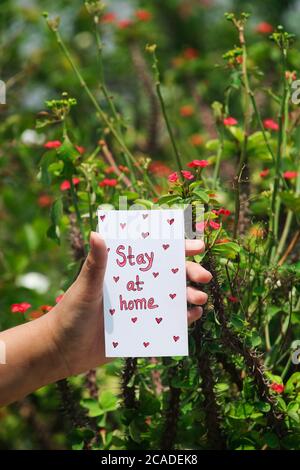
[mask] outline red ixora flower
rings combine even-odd
[[[238,124],[238,121],[234,118],[230,116],[228,117],[223,119],[223,124],[226,126],[234,126]]]
[[[178,173],[176,172],[171,173],[168,177],[168,181],[172,183],[177,182],[179,178]]]
[[[99,182],[99,186],[102,187],[115,187],[117,184],[117,179],[113,179],[105,178],[103,181]]]
[[[85,152],[85,148],[82,146],[75,145],[77,146],[75,146],[76,150],[80,153],[78,154],[83,154]]]
[[[229,301],[233,303],[238,303],[239,301],[239,300],[236,296],[230,295],[229,294],[228,299]]]
[[[287,171],[283,173],[284,178],[287,179],[293,179],[297,177],[298,173],[297,171]]]
[[[189,105],[185,105],[180,108],[180,115],[183,117],[190,117],[194,114],[194,110],[193,106]]]
[[[55,302],[58,303],[61,301],[64,295],[65,294],[60,294],[60,295],[56,297]]]
[[[65,180],[61,183],[60,188],[61,191],[66,191],[70,189],[71,188],[71,184],[69,180]],[[74,177],[72,180],[74,186],[78,185],[80,183],[80,179],[78,177]]]
[[[258,24],[256,28],[256,32],[257,32],[261,34],[271,34],[273,31],[273,27],[270,23],[266,22],[262,22]]]
[[[118,22],[118,25],[119,29],[126,29],[131,26],[133,25],[133,24],[132,20],[128,19],[123,19]]]
[[[193,60],[197,58],[198,58],[199,54],[197,49],[191,47],[187,47],[189,48],[184,49],[183,53],[183,57],[188,60]]]
[[[275,392],[279,394],[283,393],[284,391],[284,386],[283,384],[279,384],[275,382],[273,382],[270,386],[271,389]]]
[[[48,149],[51,149],[58,148],[62,145],[60,141],[59,140],[55,140],[53,141],[49,141],[44,144],[44,147]]]
[[[182,170],[181,173],[185,179],[190,180],[194,178],[194,176],[191,172],[186,170]]]
[[[209,164],[207,160],[193,160],[187,164],[188,167],[193,168],[197,167],[204,168],[208,166]]]
[[[143,9],[142,9],[135,11],[135,15],[138,20],[146,22],[151,20],[152,18],[152,13],[147,10]]]
[[[42,305],[41,307],[40,305],[40,310],[44,313],[49,312],[53,307],[49,305]]]
[[[260,172],[260,177],[263,178],[267,177],[269,175],[270,171],[269,169],[265,169]]]
[[[212,211],[214,212],[218,215],[221,215],[228,216],[232,213],[231,212],[229,209],[223,208],[218,209],[220,210],[216,210]]]
[[[212,229],[217,230],[221,227],[220,223],[217,222],[213,220],[210,220],[209,223],[209,225]]]
[[[279,130],[279,125],[274,120],[270,119],[265,119],[263,122],[264,128],[268,130],[272,130],[277,131]]]
[[[20,303],[16,303],[11,305],[11,312],[14,313],[25,313],[30,307],[31,309],[31,304],[26,302],[22,302]]]
[[[116,21],[116,14],[112,12],[108,12],[102,16],[100,20],[101,22],[102,23],[107,24],[112,23]]]
[[[41,194],[38,198],[38,205],[42,208],[48,207],[52,205],[53,200],[52,196],[45,194]]]

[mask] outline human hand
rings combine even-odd
[[[90,252],[77,279],[66,292],[61,300],[46,316],[48,320],[49,336],[63,368],[65,376],[77,374],[100,365],[106,362],[104,343],[103,287],[103,283],[107,260],[107,251],[105,242],[97,233],[93,232],[90,239]],[[189,324],[200,318],[202,311],[201,305],[207,303],[207,294],[193,287],[188,286],[187,291],[187,301],[194,305],[188,311],[188,320]],[[198,264],[188,260],[186,264],[187,278],[191,281],[199,283],[206,283],[210,281],[212,276],[209,272]],[[199,240],[186,240],[186,256],[194,256],[204,250],[204,243]]]

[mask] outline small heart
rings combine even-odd
[[[114,315],[115,311],[115,309],[110,309],[109,311],[111,315]]]
[[[161,316],[160,318],[155,318],[156,322],[159,324],[160,324],[162,320]]]
[[[152,273],[154,277],[155,279],[159,274],[159,272],[154,272]]]
[[[117,347],[119,343],[117,342],[112,342],[113,347],[116,348]]]
[[[148,347],[150,343],[148,342],[143,342],[144,347],[147,348]]]
[[[123,229],[126,227],[126,223],[120,223],[120,227]]]
[[[173,336],[173,340],[176,342],[181,338],[178,336]]]
[[[114,281],[117,283],[119,280],[119,276],[113,276]]]
[[[110,251],[110,247],[108,247],[107,250],[108,253]]]
[[[143,231],[142,236],[144,239],[148,237],[150,234],[149,232],[144,232]]]
[[[169,225],[172,225],[174,223],[175,219],[173,217],[172,219],[168,219],[167,221]]]
[[[172,268],[172,273],[176,274],[179,270],[179,268]]]
[[[138,318],[137,317],[133,317],[132,319],[131,317],[131,320],[134,324],[136,322]]]
[[[105,219],[106,215],[101,215],[103,216],[100,216],[101,221],[103,221]]]
[[[147,218],[149,214],[143,214],[143,219],[146,219]]]
[[[176,293],[172,294],[169,294],[169,296],[172,300],[173,299],[176,297]]]
[[[164,250],[166,250],[171,246],[168,244],[164,244],[162,245]]]

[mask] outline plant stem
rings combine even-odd
[[[158,60],[155,51],[155,47],[154,50],[151,50],[153,58],[153,66],[155,77],[155,85],[162,112],[168,132],[173,149],[178,169],[180,173],[180,177],[183,178],[181,173],[183,166],[181,160],[181,156],[178,148],[176,142],[174,134],[169,120],[164,101],[161,91],[161,80],[160,73],[158,65]]]

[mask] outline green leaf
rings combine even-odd
[[[165,195],[161,197],[160,197],[158,201],[159,205],[167,204],[168,205],[173,204],[177,202],[183,202],[182,198],[180,196],[176,195]]]
[[[191,192],[198,197],[202,202],[208,204],[210,199],[208,195],[205,191],[198,188],[195,189]]]
[[[284,191],[279,194],[281,200],[286,207],[290,210],[295,213],[300,213],[300,196],[296,196],[294,192],[288,191]]]
[[[92,399],[85,399],[81,401],[82,406],[83,406],[88,409],[88,415],[91,417],[97,417],[102,415],[103,414],[103,410],[100,408],[99,404],[96,400]]]
[[[139,208],[143,209],[141,208],[147,209],[151,209],[153,205],[153,202],[147,200],[141,199],[137,199],[134,201],[134,205],[140,206],[136,208],[138,209]]]
[[[154,394],[146,389],[143,385],[141,385],[140,390],[140,407],[144,415],[152,415],[160,410],[160,401],[156,398]]]
[[[241,249],[241,248],[237,243],[233,242],[227,242],[229,243],[216,244],[213,246],[212,251],[215,255],[221,256],[228,259],[235,259],[239,253]]]
[[[57,148],[57,152],[58,158],[64,161],[73,161],[77,159],[79,155],[77,151],[68,137],[65,137],[63,141],[61,146]]]
[[[112,411],[116,409],[118,405],[118,400],[115,394],[109,391],[104,391],[100,394],[99,403],[99,404],[101,408],[104,412]]]

